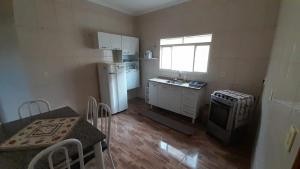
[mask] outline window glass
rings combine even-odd
[[[161,69],[171,69],[172,67],[171,68],[172,60],[172,47],[161,47],[161,52],[160,63]]]
[[[209,55],[209,51],[210,47],[209,45],[204,45],[206,46],[197,46],[196,49],[195,56],[194,67],[194,71],[197,72],[207,72],[207,67]]]
[[[179,38],[175,38],[161,39],[160,41],[160,45],[169,45],[178,44],[182,44],[183,42],[183,38],[181,37]]]
[[[179,71],[196,72],[207,72],[207,67],[209,56],[210,44],[212,41],[212,34],[207,34],[205,35],[189,36],[183,37],[164,39],[160,39],[160,69],[166,69]]]
[[[194,50],[194,46],[174,46],[172,52],[172,70],[185,71],[193,72],[193,66]]]
[[[185,44],[192,43],[206,43],[211,42],[212,38],[212,35],[210,34],[206,35],[204,35],[192,36],[184,37],[184,42]]]

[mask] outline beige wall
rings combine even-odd
[[[295,143],[290,153],[287,152],[284,146],[285,138],[290,127],[292,125],[296,126],[300,131],[300,78],[299,74],[300,70],[300,31],[300,24],[299,20],[300,16],[300,0],[283,0],[281,6],[276,34],[273,45],[270,64],[268,70],[262,102],[262,111],[260,131],[253,165],[252,169],[291,169],[293,162],[300,147],[300,138],[298,133]]]
[[[30,92],[28,89],[28,82],[25,76],[24,69],[23,58],[19,49],[17,45],[17,38],[16,29],[14,24],[13,11],[13,4],[12,0],[1,0],[0,3],[0,122],[12,120],[17,118],[16,108],[21,101],[28,98],[31,98]]]
[[[194,35],[212,33],[213,39],[209,61],[208,72],[204,74],[196,73],[188,73],[187,78],[201,80],[208,82],[208,94],[217,89],[232,89],[252,94],[258,96],[261,92],[262,88],[262,84],[268,64],[270,52],[277,16],[277,12],[279,4],[278,0],[232,0],[228,1],[220,0],[194,0],[184,4],[148,14],[138,17],[138,28],[141,41],[141,55],[147,49],[154,49],[154,57],[159,57],[159,38],[182,36],[185,35]],[[159,60],[149,60],[151,61],[142,60],[142,81],[143,87],[140,92],[140,97],[144,96],[145,86],[147,79],[161,75],[166,76],[177,76],[176,73],[161,71],[159,69]]]
[[[30,97],[25,97],[21,99],[15,99],[16,105],[27,99],[38,98],[43,98],[48,100],[53,107],[68,105],[80,112],[84,112],[87,98],[90,95],[98,97],[98,81],[95,63],[111,59],[108,57],[103,57],[103,53],[95,48],[95,39],[97,31],[102,31],[120,34],[131,35],[135,35],[135,28],[134,17],[128,16],[104,7],[90,3],[84,0],[14,0],[14,17],[15,21],[14,26],[16,30],[19,48],[22,54],[18,63],[24,67],[23,78],[27,80],[28,84],[28,90]],[[11,107],[8,111],[16,113],[16,107]],[[17,78],[16,83],[19,83]],[[13,120],[9,118],[7,120]]]

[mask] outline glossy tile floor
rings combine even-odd
[[[250,168],[251,153],[249,146],[245,146],[241,145],[232,147],[226,147],[212,137],[207,135],[200,124],[196,125],[197,131],[194,136],[187,136],[155,122],[139,114],[149,110],[149,105],[145,104],[143,99],[134,99],[129,102],[129,107],[127,111],[114,115],[112,119],[112,139],[111,143],[112,155],[117,169],[246,169]],[[190,119],[159,109],[153,109],[157,112],[169,116],[187,124],[191,123]],[[87,165],[87,169],[96,169],[94,160]],[[105,163],[108,168],[112,168],[105,152]]]

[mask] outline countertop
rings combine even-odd
[[[160,83],[170,85],[181,87],[192,89],[199,90],[203,88],[204,87],[195,87],[189,86],[189,83],[187,82],[179,84],[173,83],[171,83],[167,82],[171,79],[157,78],[151,78],[153,79],[149,79],[149,81]]]

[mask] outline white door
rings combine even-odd
[[[129,55],[130,41],[128,36],[122,36],[122,54],[125,55]]]
[[[159,87],[157,83],[149,82],[149,92],[148,90],[149,94],[149,104],[156,106],[158,106],[158,87]]]
[[[180,113],[181,97],[181,91],[178,87],[174,87],[169,85],[160,85],[158,92],[158,101],[159,107],[178,113]]]
[[[121,35],[110,34],[111,45],[111,49],[114,50],[121,50],[122,48],[122,44]]]
[[[134,55],[138,54],[139,48],[139,42],[138,38],[126,36],[122,36],[122,54],[125,55]]]
[[[131,52],[134,56],[135,55],[139,53],[139,39],[134,37],[132,37],[130,41],[130,45],[131,43],[130,48],[130,54]]]
[[[127,90],[129,90],[139,87],[140,85],[139,80],[140,82],[139,75],[139,70],[137,69],[130,69],[126,71],[128,72],[126,74],[127,84]]]
[[[110,35],[109,33],[99,32],[98,33],[98,44],[100,49],[111,49],[111,44]]]
[[[117,77],[118,95],[118,105],[119,111],[122,111],[127,109],[128,108],[127,91],[126,73],[125,66],[124,64],[119,64],[121,65],[117,65]]]

